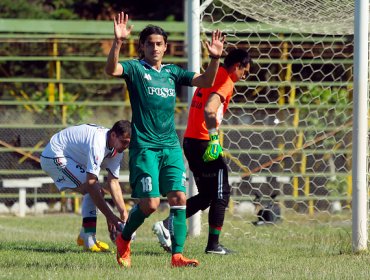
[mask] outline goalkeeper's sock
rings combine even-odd
[[[122,233],[122,238],[127,241],[131,240],[132,234],[142,225],[144,221],[148,216],[144,214],[138,205],[135,205],[131,210],[129,214],[128,220],[126,222],[124,229]]]
[[[170,206],[169,229],[171,237],[172,247],[172,254],[181,253],[183,252],[183,250],[185,242],[187,230],[186,219],[186,207],[185,205],[183,206]]]
[[[208,241],[207,248],[213,248],[217,245],[219,244],[219,237],[221,233],[222,227],[212,226],[214,225],[209,225],[209,230]]]

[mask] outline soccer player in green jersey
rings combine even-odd
[[[130,242],[132,233],[136,231],[148,216],[158,209],[161,195],[166,196],[170,205],[170,221],[169,226],[172,243],[172,256],[171,263],[172,267],[198,266],[199,262],[194,259],[187,259],[182,255],[186,236],[186,193],[185,183],[186,179],[182,151],[176,132],[174,118],[176,94],[176,88],[180,85],[208,88],[213,85],[219,64],[219,59],[222,53],[225,38],[218,29],[212,33],[212,41],[205,43],[211,59],[206,71],[202,74],[187,71],[175,65],[169,64],[162,64],[163,57],[167,47],[167,34],[163,29],[157,26],[149,25],[140,32],[139,40],[140,59],[133,59],[119,63],[119,56],[120,49],[124,41],[130,34],[133,26],[128,26],[128,15],[121,11],[114,19],[114,41],[107,59],[105,70],[107,74],[125,79],[129,94],[132,110],[132,133],[129,156],[130,182],[132,189],[132,197],[139,198],[139,203],[131,210],[125,227],[122,233],[117,236],[117,261],[121,267],[130,267],[131,263],[130,252]]]

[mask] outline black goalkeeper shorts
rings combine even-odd
[[[223,157],[219,155],[219,158],[214,161],[208,162],[204,162],[202,157],[208,145],[208,141],[190,138],[184,138],[183,146],[185,155],[187,159],[190,169],[193,173],[194,177],[198,190],[200,194],[212,197],[212,199],[221,199],[225,198],[230,195],[230,187],[228,181],[228,169]]]

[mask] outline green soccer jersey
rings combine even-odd
[[[132,110],[132,132],[130,148],[171,148],[179,145],[179,140],[176,133],[174,118],[176,95],[178,86],[182,85],[189,86],[195,73],[186,71],[178,66],[172,64],[166,65],[162,65],[160,70],[154,69],[143,60],[130,60],[122,63],[124,71],[123,77],[127,83]]]

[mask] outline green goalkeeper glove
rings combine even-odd
[[[223,156],[223,151],[221,146],[219,142],[219,137],[216,129],[211,129],[210,131],[209,129],[210,141],[208,142],[208,146],[203,156],[203,160],[204,162],[208,162],[216,160],[220,155]]]

